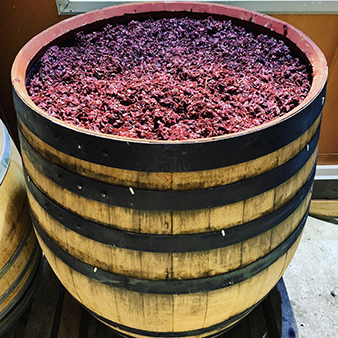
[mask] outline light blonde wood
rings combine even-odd
[[[288,238],[302,220],[306,213],[310,202],[311,196],[311,192],[309,192],[303,202],[299,207],[296,212],[291,215],[280,224],[271,230],[271,249],[275,248],[279,245],[287,238]]]
[[[12,156],[7,173],[0,187],[0,246],[1,250],[0,261],[0,269],[6,264],[15,251],[26,231],[30,221],[25,185],[22,173],[21,161],[18,152],[13,143],[12,144],[11,152]]]
[[[291,143],[269,154],[250,161],[222,168],[207,170],[188,172],[176,172],[172,173],[158,172],[142,172],[130,170],[126,170],[98,165],[94,163],[83,161],[58,151],[44,142],[29,131],[23,124],[19,122],[20,129],[27,140],[37,151],[49,160],[71,171],[93,179],[111,183],[112,184],[144,189],[181,190],[200,189],[224,185],[259,175],[283,164],[298,154],[312,138],[319,125],[321,116],[319,117],[311,127],[301,136]]]
[[[283,205],[293,197],[305,182],[311,171],[316,159],[316,153],[314,153],[304,167],[293,177],[286,182],[276,188],[241,202],[236,203],[212,209],[207,209],[180,211],[147,211],[123,208],[106,204],[96,201],[87,199],[65,189],[57,185],[40,173],[23,153],[23,157],[26,169],[31,178],[37,186],[54,200],[68,210],[88,219],[124,230],[145,233],[162,234],[182,234],[213,231],[225,229],[231,226],[256,219]],[[237,216],[221,219],[219,214],[231,214],[232,211]],[[244,202],[244,216],[242,216],[241,208]]]
[[[291,262],[291,261],[295,254],[298,247],[303,234],[303,230],[302,232],[294,244],[288,251],[286,255],[286,258],[282,272],[280,275],[281,278],[283,274]]]
[[[33,230],[30,230],[31,224],[28,207],[24,178],[23,178],[21,158],[13,142],[11,140],[11,157],[8,170],[0,187],[0,246],[1,250],[0,259],[0,270],[4,269],[0,278],[0,296],[4,297],[0,305],[0,313],[10,305],[12,308],[14,300],[18,302],[21,300],[15,300],[16,296],[27,286],[27,282],[40,255],[40,250],[35,250],[37,243]],[[22,273],[24,273],[23,278],[16,286],[17,280]],[[0,141],[4,139],[3,133],[0,137]],[[24,271],[29,263],[27,271]],[[29,261],[34,253],[35,256]],[[13,287],[13,290],[9,289]]]
[[[285,254],[265,270],[241,283],[229,286],[223,289],[207,292],[179,295],[165,295],[143,294],[105,285],[80,274],[61,262],[39,239],[41,245],[53,269],[70,293],[92,311],[107,319],[139,330],[164,332],[197,330],[220,323],[248,309],[264,297],[275,285],[287,266],[295,249],[290,249],[293,253]],[[274,228],[245,242],[214,250],[197,252],[177,253],[162,253],[140,252],[97,243],[63,227],[60,223],[43,210],[29,193],[29,199],[34,215],[43,229],[58,245],[75,257],[93,266],[93,272],[96,267],[119,274],[143,279],[156,280],[202,278],[232,271],[254,262],[279,246],[295,229],[305,215],[310,198],[310,193],[295,212]],[[153,234],[161,233],[170,235],[202,232],[220,231],[237,225],[257,219],[281,207],[297,194],[308,178],[315,163],[316,151],[302,168],[286,182],[268,191],[243,201],[221,207],[202,210],[152,212],[120,208],[86,199],[57,185],[42,175],[24,154],[23,159],[30,178],[40,189],[63,207],[88,219],[124,230]],[[294,144],[288,149],[296,154],[305,147]],[[307,132],[312,138],[315,128]]]
[[[18,257],[8,271],[4,275],[1,279],[1,283],[0,296],[4,294],[8,289],[15,281],[27,265],[27,263],[32,254],[36,244],[36,240],[33,230],[29,237],[26,242],[26,243]]]
[[[123,324],[127,326],[142,330],[159,331],[173,331],[193,330],[201,328],[201,324],[206,327],[219,323],[241,312],[255,304],[259,299],[267,294],[275,284],[280,276],[284,271],[287,253],[281,257],[269,267],[251,278],[240,283],[218,290],[202,293],[178,295],[166,295],[142,294],[104,285],[74,271],[54,256],[40,239],[38,239],[53,269],[67,289],[79,300],[85,303],[87,307],[99,315],[118,323],[123,317]],[[295,251],[296,243],[289,251]],[[117,308],[115,301],[119,305]]]
[[[120,248],[100,243],[80,235],[66,228],[42,209],[30,193],[28,193],[30,204],[35,217],[44,230],[59,246],[63,248],[73,256],[89,264],[111,272],[140,278],[153,279],[162,279],[173,278],[178,279],[199,278],[227,272],[249,264],[268,253],[282,243],[292,232],[304,216],[310,199],[310,194],[293,214],[276,227],[245,242],[214,250],[206,251],[168,254],[164,253],[142,252]]]
[[[208,225],[209,231],[219,231],[238,225],[243,224],[244,220],[244,201],[239,202],[219,207],[209,209],[209,219],[207,219],[207,225],[199,220],[199,224],[201,224],[200,228],[206,228]],[[189,223],[185,227],[187,228],[189,224],[190,214],[188,214],[186,218],[183,218],[181,214],[177,212],[177,217],[180,222]],[[176,225],[175,228],[179,228]]]
[[[224,326],[220,332],[220,330],[216,330],[208,331],[207,333],[196,336],[191,336],[194,338],[216,337],[218,337],[220,333],[221,332],[226,329],[226,325],[225,328]],[[130,333],[124,330],[116,328],[112,326],[108,325],[109,326],[116,331],[122,334],[131,336],[130,335]],[[147,336],[136,334],[131,335],[136,338],[149,338],[149,336]],[[241,320],[240,319],[238,320],[233,322],[233,326],[234,325]],[[179,338],[181,337],[178,333],[174,338]],[[105,324],[107,325],[106,322]]]
[[[312,170],[316,163],[317,151],[319,149],[316,149],[313,154],[303,167],[299,170],[297,174],[284,183],[276,187],[276,191],[275,198],[274,208],[277,209],[283,205],[291,199],[295,194],[304,184],[308,178]]]
[[[275,198],[275,188],[268,191],[259,195],[257,195],[244,201],[244,223],[248,222],[255,219],[259,218],[273,211]]]
[[[125,249],[99,243],[67,229],[47,214],[36,202],[32,196],[28,193],[29,199],[34,215],[45,232],[61,247],[67,250],[71,255],[96,267],[112,272],[140,278],[158,279],[163,278],[171,274],[172,268],[171,259],[167,254],[161,253],[156,254]]]
[[[33,271],[35,264],[36,266],[37,261],[40,257],[40,251],[37,250],[34,255],[34,257],[25,274],[23,278],[15,289],[10,294],[0,305],[0,312],[4,310],[11,303],[15,297],[21,290],[22,288],[26,286],[28,278],[29,278]]]
[[[126,170],[105,166],[98,165],[94,163],[81,160],[58,151],[41,140],[28,130],[20,120],[18,122],[22,133],[27,140],[38,152],[51,161],[66,168],[71,171],[82,175],[88,177],[118,185],[136,187],[144,189],[154,188],[155,189],[159,188],[168,190],[171,189],[172,181],[171,173],[161,172],[142,172],[131,170]]]
[[[311,202],[310,211],[310,215],[317,216],[338,217],[338,200],[312,200]]]
[[[245,311],[261,300],[275,285],[284,271],[295,250],[295,246],[265,270],[245,281],[219,290],[181,295],[144,294],[106,285],[80,274],[58,259],[39,238],[40,243],[54,271],[71,294],[96,314],[114,322],[140,330],[172,332],[196,330],[217,324]],[[244,242],[219,249],[180,253],[157,253],[124,249],[96,242],[66,228],[48,214],[28,192],[32,212],[42,228],[54,242],[74,257],[91,265],[94,271],[98,268],[122,275],[149,280],[177,280],[203,278],[233,271],[252,263],[267,255],[285,241],[296,228],[306,213],[310,198],[310,192],[295,212],[275,227]],[[305,184],[315,164],[317,149],[304,166],[286,182],[251,198],[231,204],[208,209],[176,211],[151,211],[123,208],[84,198],[56,184],[42,174],[23,152],[23,158],[26,170],[31,180],[40,190],[65,209],[89,220],[122,230],[138,233],[173,235],[203,233],[218,231],[222,237],[222,231],[263,217],[289,202]],[[285,163],[305,149],[317,130],[320,122],[320,116],[312,127],[291,144],[261,158],[234,166],[206,171],[183,173],[171,173],[169,178],[161,173],[152,173],[153,177],[134,172],[100,166],[75,159],[48,146],[21,126],[24,135],[34,148],[49,160],[81,175],[116,184],[150,189],[181,190],[220,186],[259,175]],[[148,181],[153,179],[152,183],[147,185]]]
[[[246,308],[250,307],[265,296],[277,282],[285,270],[289,262],[288,259],[293,256],[294,252],[298,246],[299,240],[297,240],[287,253],[280,257],[277,261],[257,275],[243,282],[224,289],[225,290],[231,290],[233,287],[233,292],[229,295],[225,294],[223,289],[215,291],[209,292],[208,307],[210,314],[209,321],[205,323],[207,327],[222,321],[225,320],[222,315],[226,316],[227,311],[231,311],[232,316],[241,312]],[[232,298],[234,302],[232,307],[227,303],[229,298],[228,297]]]
[[[155,327],[159,325],[167,328],[169,316],[158,316],[160,314],[171,313],[172,305],[172,295],[154,295],[152,307],[158,308],[157,316],[149,316],[142,310],[144,306],[149,300],[145,299],[142,294],[112,287],[98,282],[78,273],[70,268],[54,256],[38,237],[39,242],[54,271],[60,280],[75,298],[86,305],[89,309],[93,310],[99,315],[110,319],[128,326],[137,326],[144,327],[146,324],[149,330],[151,325]],[[80,289],[77,285],[81,285]]]

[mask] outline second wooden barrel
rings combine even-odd
[[[307,217],[316,161],[321,113],[324,103],[327,69],[324,55],[303,33],[279,20],[243,9],[219,5],[184,3],[147,3],[110,8],[76,17],[60,23],[39,35],[25,46],[15,60],[12,73],[14,100],[18,118],[30,206],[34,217],[34,227],[43,250],[52,268],[70,293],[98,318],[122,335],[135,337],[206,337],[216,335],[230,327],[253,309],[277,283],[294,255]],[[48,116],[31,102],[25,87],[26,77],[39,54],[48,46],[66,39],[80,29],[89,30],[106,22],[121,22],[127,19],[173,17],[215,15],[219,18],[233,18],[242,24],[263,32],[272,31],[285,40],[310,62],[314,74],[311,91],[301,105],[283,117],[258,128],[228,136],[201,140],[169,142],[139,140],[103,135],[73,127]]]
[[[32,226],[29,212],[24,179],[22,169],[21,158],[4,125],[0,119],[0,233],[0,246],[1,250],[0,259],[0,336],[11,327],[21,314],[28,304],[37,281],[37,272],[41,254]]]

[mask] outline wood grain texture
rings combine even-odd
[[[299,239],[273,263],[256,273],[233,285],[201,292],[157,294],[134,291],[97,281],[94,274],[97,269],[124,276],[146,281],[194,280],[228,273],[256,263],[278,249],[291,236],[307,214],[311,193],[307,191],[304,199],[290,215],[268,230],[239,242],[216,249],[187,252],[158,252],[130,249],[96,241],[68,228],[33,196],[28,189],[29,202],[34,217],[45,234],[65,252],[92,267],[94,273],[89,276],[79,273],[57,257],[38,235],[39,241],[51,266],[68,291],[97,316],[116,324],[108,324],[120,333],[137,337],[145,337],[144,332],[176,332],[179,338],[180,332],[193,331],[192,337],[205,337],[221,331],[231,323],[218,327],[221,323],[240,315],[262,300],[280,279],[295,252]],[[311,176],[317,157],[316,143],[313,152],[290,178],[258,194],[230,204],[194,210],[141,210],[114,205],[82,196],[47,178],[23,150],[23,160],[29,180],[38,188],[41,194],[47,197],[67,213],[71,213],[102,226],[138,234],[159,235],[191,235],[225,231],[261,219],[287,205],[303,188]],[[238,170],[235,174],[237,167],[226,168],[223,174],[229,170],[229,177],[221,179],[210,172],[174,173],[178,182],[174,189],[192,189],[197,186],[189,183],[195,180],[194,175],[201,174],[198,187],[221,186],[241,180],[241,184],[253,177],[262,177],[275,168],[282,168],[292,159],[311,150],[309,144],[318,129],[320,122],[320,116],[304,134],[290,144],[260,159],[238,164]],[[94,168],[80,160],[73,161],[70,157],[51,149],[21,126],[28,142],[50,162],[64,166],[69,170],[88,177],[92,177]],[[107,168],[93,164],[96,171],[103,168],[104,176],[98,175],[98,181],[108,175]],[[106,180],[112,185],[116,184],[115,172],[110,180]],[[173,189],[173,185],[165,186],[162,181],[161,186],[164,190]],[[184,179],[187,183],[186,187],[182,185]],[[69,159],[72,164],[64,165]]]
[[[306,213],[310,198],[310,193],[295,212],[274,228],[260,235],[243,242],[218,249],[193,252],[163,253],[147,252],[147,247],[142,251],[131,250],[101,243],[88,238],[66,228],[41,208],[32,195],[28,192],[29,201],[34,215],[44,231],[56,243],[62,248],[76,258],[100,269],[119,274],[144,279],[155,280],[200,278],[228,272],[247,265],[262,257],[280,245],[294,230]],[[95,252],[95,256],[90,253]]]
[[[13,321],[17,319],[15,313],[21,312],[21,303],[25,303],[25,298],[28,292],[28,289],[32,287],[32,278],[36,278],[36,269],[37,265],[40,260],[41,251],[37,248],[37,241],[32,228],[29,212],[25,186],[22,170],[22,165],[20,156],[13,142],[11,140],[11,156],[7,172],[0,186],[0,246],[1,250],[0,261],[0,332],[11,325],[9,318]],[[0,154],[2,153],[2,149],[0,149]]]
[[[60,284],[46,262],[44,260],[41,282],[34,296],[33,305],[24,314],[13,328],[2,337],[5,338],[39,337],[44,338],[63,337],[65,323],[71,323],[71,327],[67,337],[72,338],[118,338],[119,336],[98,320],[92,316],[73,298],[70,295]],[[240,321],[238,325],[219,337],[224,338],[261,338],[269,332],[269,338],[289,338],[289,329],[292,328],[295,333],[294,337],[297,337],[297,328],[288,322],[287,326],[287,330],[280,331],[276,330],[280,323],[285,324],[284,320],[289,320],[292,312],[290,304],[286,308],[284,303],[286,294],[282,294],[279,290],[284,281],[281,280],[275,288],[271,291],[266,299],[260,304],[246,317]],[[129,334],[122,330],[114,329],[121,334]],[[200,334],[199,338],[205,337],[209,334]],[[283,308],[281,305],[281,296],[283,296]],[[135,337],[146,337],[141,335],[135,335]],[[274,324],[275,330],[271,330]],[[209,332],[212,334],[218,332]]]
[[[293,142],[269,154],[250,161],[231,166],[209,170],[205,170],[190,172],[144,172],[129,170],[125,170],[117,168],[99,165],[91,162],[87,162],[58,151],[44,142],[28,130],[26,126],[19,120],[19,126],[22,133],[29,143],[43,156],[50,161],[63,167],[70,171],[87,177],[117,185],[143,189],[176,190],[204,189],[211,187],[225,185],[262,174],[276,167],[285,163],[299,153],[313,137],[320,123],[321,117],[320,115],[307,132],[306,132]]]
[[[322,98],[318,96],[302,111],[276,123],[272,129],[257,128],[253,133],[249,132],[233,137],[168,144],[119,139],[98,137],[93,133],[82,133],[74,127],[69,128],[35,114],[33,107],[27,107],[19,96],[15,96],[20,120],[23,160],[27,176],[28,195],[38,239],[53,270],[69,292],[97,317],[120,333],[136,337],[156,336],[205,337],[218,334],[241,319],[270,292],[285,271],[296,249],[307,216],[311,193],[310,191],[318,152],[317,145],[321,120]],[[323,57],[314,60],[310,43],[303,48],[313,63],[313,69],[322,75],[316,66]],[[322,89],[317,82],[319,76],[314,76],[312,86],[322,93]],[[233,335],[238,338],[247,331],[247,326],[237,330]],[[160,248],[159,243],[168,243],[169,237],[174,249]],[[91,330],[91,335],[101,334],[102,326]],[[227,233],[241,234],[234,241]],[[132,239],[146,245],[142,247],[133,245]],[[195,241],[195,246],[183,247],[189,241]],[[46,123],[50,133],[40,128]],[[240,231],[252,227],[260,231]],[[174,243],[173,239],[182,240],[181,244]],[[107,154],[118,156],[115,161]],[[218,245],[212,246],[214,238]],[[307,40],[297,35],[300,41]],[[205,238],[209,241],[206,247]]]
[[[40,258],[40,250],[35,250],[33,258],[32,256],[32,260],[27,267],[27,269],[24,273],[23,277],[19,279],[19,283],[12,283],[15,287],[9,294],[1,304],[0,307],[0,312],[5,311],[8,306],[12,307],[11,308],[19,303],[20,299],[16,299],[16,297],[22,290],[27,288],[29,279],[34,272],[34,268],[38,262]],[[17,304],[13,304],[13,301],[17,302],[15,303]]]
[[[121,207],[104,203],[91,199],[86,198],[68,190],[63,187],[58,185],[39,172],[39,171],[23,152],[23,158],[26,171],[36,186],[54,201],[60,205],[65,209],[89,220],[117,228],[117,229],[140,233],[163,234],[184,234],[215,231],[225,229],[235,225],[242,224],[257,219],[278,208],[286,203],[297,193],[308,177],[315,163],[317,154],[315,152],[301,170],[294,176],[284,183],[274,188],[256,196],[247,199],[243,201],[214,208],[193,210],[178,211],[142,210]]]
[[[0,187],[0,246],[2,249],[2,253],[0,256],[0,269],[4,266],[13,254],[23,237],[30,222],[28,205],[26,196],[24,179],[22,173],[22,169],[21,160],[17,150],[12,142],[11,152],[12,150],[12,156],[6,176]]]
[[[136,337],[145,337],[144,331],[171,332],[206,329],[194,337],[202,337],[217,333],[224,328],[212,328],[221,322],[241,313],[260,301],[278,281],[291,259],[298,244],[299,238],[288,251],[283,253],[267,267],[235,284],[200,292],[161,294],[136,292],[124,287],[113,286],[105,281],[99,282],[95,276],[95,269],[116,273],[126,278],[131,276],[148,281],[170,281],[193,279],[202,280],[207,277],[237,270],[263,259],[279,248],[295,233],[307,212],[310,195],[307,191],[306,198],[290,216],[266,231],[235,244],[216,249],[174,253],[141,251],[101,243],[70,230],[38,204],[33,195],[29,195],[32,211],[44,231],[61,250],[90,265],[91,272],[86,276],[77,272],[58,258],[40,238],[40,242],[51,265],[62,282],[74,297],[99,316],[140,331],[132,334]],[[178,211],[167,208],[152,211],[111,205],[71,191],[45,177],[39,169],[38,165],[24,153],[24,163],[31,180],[42,192],[67,212],[114,229],[136,233],[156,235],[205,234],[215,231],[221,232],[261,219],[280,209],[291,201],[307,182],[314,167],[317,155],[316,151],[297,173],[290,175],[286,181],[235,202],[214,207],[205,206]],[[165,172],[165,166],[161,169],[161,163],[150,168],[160,168],[157,172],[147,172],[142,164],[142,171],[132,170],[134,158],[130,156],[126,162],[128,170],[111,167],[104,160],[105,166],[81,160],[58,151],[47,144],[53,144],[53,133],[47,135],[45,141],[30,133],[24,125],[20,124],[21,131],[31,146],[47,160],[69,171],[98,182],[106,182],[111,185],[151,190],[181,191],[203,189],[207,190],[232,184],[245,182],[251,178],[260,177],[287,164],[305,149],[317,131],[321,116],[314,123],[307,131],[295,136],[283,128],[277,139],[286,139],[289,134],[294,141],[275,151],[276,147],[259,155],[229,162],[235,165],[219,168],[219,164],[208,170],[197,170],[211,166],[194,167],[188,172]],[[325,38],[325,48],[331,64],[335,58],[334,50]],[[101,326],[91,326],[90,336],[105,334]],[[328,28],[323,25],[319,30],[318,39],[328,34]],[[241,337],[247,329],[241,328],[234,333],[233,337]],[[221,149],[220,154],[212,154],[214,158],[227,155]],[[260,151],[260,140],[256,140],[253,144]],[[26,121],[30,129],[41,135],[37,130]],[[90,152],[94,149],[85,145],[84,150]],[[128,329],[116,329],[129,335]],[[55,336],[52,323],[50,332]],[[68,331],[61,329],[60,335]],[[69,151],[75,156],[80,153]],[[135,161],[143,158],[135,156]],[[319,19],[314,15],[313,22]],[[62,327],[68,327],[65,321]],[[54,250],[60,253],[55,245]]]
[[[6,292],[15,281],[25,268],[31,256],[33,255],[36,243],[36,239],[34,233],[35,232],[31,232],[29,237],[14,263],[2,277],[1,282],[2,289],[0,292],[0,297]],[[0,308],[1,310],[1,305]]]
[[[285,270],[287,261],[293,254],[298,244],[298,240],[290,250],[264,271],[241,283],[221,289],[204,293],[175,295],[142,294],[105,285],[78,273],[70,268],[56,257],[40,239],[41,245],[54,271],[64,285],[76,299],[85,304],[93,312],[108,319],[135,329],[154,331],[158,332],[196,330],[202,327],[207,327],[221,322],[235,314],[239,313],[255,304],[268,293],[277,282]],[[81,284],[81,289],[77,286]]]
[[[312,200],[311,203],[310,210],[310,214],[314,216],[315,216],[338,217],[338,200]]]

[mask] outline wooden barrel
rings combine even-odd
[[[55,273],[71,294],[99,319],[124,336],[141,337],[209,337],[224,331],[250,312],[267,294],[280,279],[296,250],[307,216],[316,161],[321,113],[324,103],[327,68],[324,56],[315,44],[300,31],[279,20],[253,12],[229,6],[191,3],[148,3],[113,7],[81,15],[62,22],[39,34],[22,49],[13,64],[12,77],[30,205],[34,219],[34,227],[43,250]],[[259,127],[228,136],[189,141],[149,141],[104,135],[74,127],[48,116],[31,101],[25,87],[26,77],[35,61],[47,47],[66,39],[81,29],[88,30],[108,22],[120,22],[132,19],[142,19],[151,15],[154,19],[170,16],[233,18],[235,22],[262,32],[269,32],[283,39],[311,64],[314,77],[310,93],[301,105],[283,117]]]
[[[319,175],[314,182],[313,191],[310,209],[309,213],[311,216],[319,218],[329,222],[338,223],[338,180],[333,176],[327,176]]]
[[[0,246],[1,250],[0,261],[0,335],[6,331],[19,317],[28,304],[35,286],[37,280],[36,276],[41,254],[31,223],[20,155],[11,139],[5,126],[0,119],[0,233]]]

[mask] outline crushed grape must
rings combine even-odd
[[[205,138],[233,133],[263,124],[287,113],[302,102],[310,90],[311,78],[306,66],[290,49],[284,42],[268,35],[253,33],[228,21],[217,21],[210,17],[206,19],[175,18],[156,20],[149,19],[143,22],[132,21],[127,24],[106,25],[102,30],[89,33],[78,32],[73,46],[51,46],[38,61],[38,69],[28,81],[27,89],[34,103],[50,115],[73,125],[103,133],[135,138],[162,140],[180,140]]]

